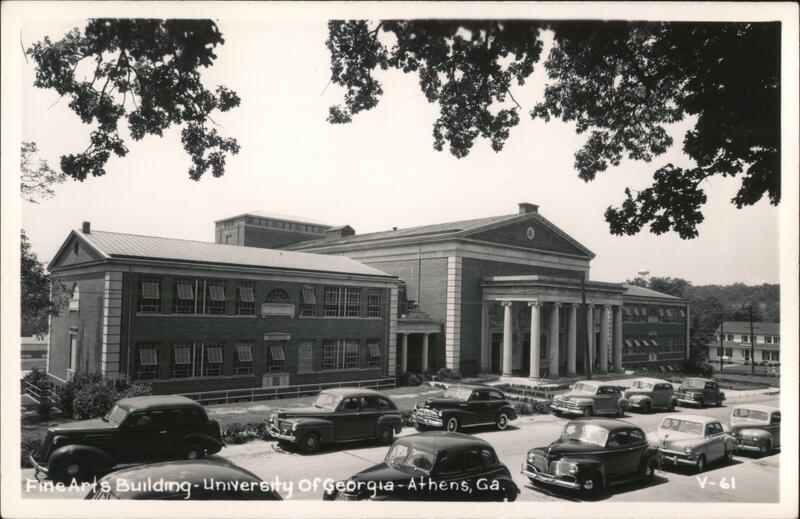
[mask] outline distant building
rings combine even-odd
[[[261,211],[255,211],[215,221],[215,242],[221,244],[268,248],[280,248],[286,245],[297,242],[324,238],[332,227],[321,223],[304,218]]]
[[[47,364],[47,352],[48,336],[38,337],[34,336],[32,337],[21,337],[21,368],[23,375],[30,370],[37,369],[45,372]]]
[[[720,355],[726,356],[728,361],[735,363],[751,363],[751,351],[753,347],[751,333],[751,326],[749,321],[727,321],[715,331],[715,340],[709,347],[708,356],[710,361],[719,361]],[[772,322],[754,322],[752,334],[755,338],[754,350],[756,363],[765,362],[769,364],[775,364],[780,362],[780,323]],[[720,344],[720,336],[723,332],[722,344]]]

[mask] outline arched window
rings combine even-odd
[[[289,303],[289,298],[287,292],[281,289],[274,289],[268,293],[266,299],[266,303]]]
[[[79,298],[80,300],[78,283],[74,283],[72,289],[71,297],[69,305],[69,311],[73,311],[78,312],[79,310]]]

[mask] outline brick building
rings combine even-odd
[[[286,251],[95,231],[86,222],[81,230],[71,231],[49,266],[72,292],[69,308],[51,320],[48,366],[49,375],[62,383],[77,373],[98,372],[108,375],[124,373],[135,379],[151,382],[156,392],[164,393],[372,380],[394,375],[398,278],[348,258]]]
[[[717,328],[715,335],[715,341],[709,345],[708,357],[711,362],[719,361],[720,355],[725,355],[727,362],[749,364],[754,359],[750,359],[753,351],[755,355],[754,362],[768,364],[780,364],[780,323],[772,322],[754,322],[751,329],[750,321],[725,321],[722,326]],[[720,344],[720,333],[724,334],[722,344]]]

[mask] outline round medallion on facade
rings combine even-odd
[[[529,226],[526,231],[526,235],[529,240],[533,240],[535,236],[535,231],[533,227],[531,226]]]

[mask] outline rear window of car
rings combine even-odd
[[[742,408],[738,408],[734,410],[733,415],[734,417],[745,418],[762,421],[766,421],[768,418],[768,413],[761,411]]]
[[[665,418],[662,422],[660,429],[665,430],[669,430],[694,434],[699,435],[703,435],[703,426],[701,423],[671,418]]]
[[[653,388],[653,384],[648,382],[640,381],[634,381],[632,387],[647,390],[652,390]]]
[[[583,391],[593,393],[595,393],[597,388],[593,385],[584,383],[577,383],[573,385],[573,390],[578,391]]]

